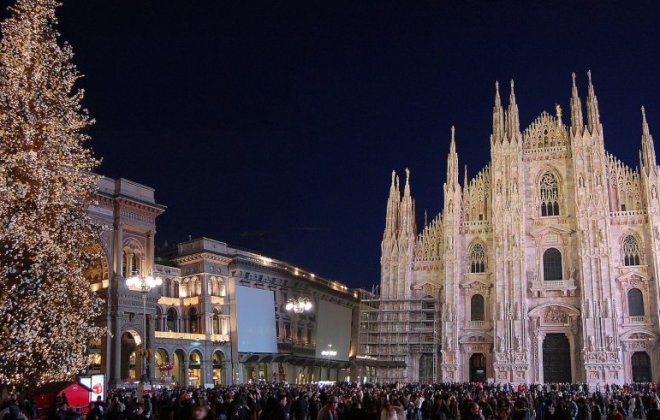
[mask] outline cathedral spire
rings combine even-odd
[[[502,141],[504,130],[504,111],[502,107],[501,102],[499,90],[499,82],[495,81],[495,97],[493,111],[493,138],[498,141]]]
[[[468,182],[468,168],[467,164],[465,165],[464,166],[464,173],[463,190],[465,191],[467,190]]]
[[[508,139],[512,142],[520,130],[519,117],[518,106],[517,106],[514,88],[514,80],[511,80],[511,89],[508,108],[507,111],[506,131]]]
[[[387,204],[386,217],[385,229],[383,237],[384,239],[388,239],[396,235],[398,227],[398,218],[400,198],[400,192],[398,184],[398,178],[395,171],[392,172],[390,192]]]
[[[403,195],[401,199],[399,219],[399,239],[401,240],[405,238],[410,239],[416,237],[416,227],[414,217],[414,202],[411,196],[410,189],[410,172],[408,168],[405,168],[406,178]]]
[[[587,116],[588,128],[591,133],[594,133],[594,131],[599,129],[600,125],[600,119],[599,115],[598,102],[595,93],[594,87],[592,82],[591,73],[590,69],[587,73],[588,77],[588,85],[587,108]]]
[[[450,149],[447,162],[447,184],[453,186],[451,187],[458,185],[458,157],[456,152],[455,133],[455,128],[453,125],[451,128],[451,134]]]
[[[651,170],[655,171],[656,165],[656,159],[653,139],[650,133],[649,127],[647,121],[645,111],[645,109],[642,105],[641,109],[642,117],[642,153],[641,151],[642,162],[641,163],[643,168],[646,168],[647,172]]]
[[[584,126],[584,124],[581,105],[581,101],[578,92],[576,82],[576,75],[573,71],[572,76],[572,92],[570,104],[571,108],[571,130],[574,135],[581,134]]]

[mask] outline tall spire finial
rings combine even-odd
[[[464,166],[464,181],[463,185],[464,191],[467,187],[468,183],[468,168],[467,164],[465,165]]]
[[[653,140],[650,132],[647,120],[644,106],[641,107],[642,119],[642,152],[641,150],[642,165],[646,168],[647,172],[651,170],[655,171],[656,165],[656,160]]]
[[[577,88],[576,79],[576,75],[574,71],[572,74],[572,88],[570,104],[571,110],[571,129],[573,134],[576,135],[581,134],[584,126],[581,104]]]
[[[515,103],[515,84],[513,79],[511,79],[510,84],[511,89],[510,94],[510,103]]]
[[[598,106],[597,97],[596,99],[595,90],[592,81],[591,71],[590,70],[587,72],[588,78],[588,88],[587,107],[588,127],[590,132],[592,133],[600,127],[600,122]]]
[[[499,89],[499,83],[497,80],[495,83],[495,95],[493,111],[493,129],[492,133],[495,140],[501,142],[504,135],[504,112],[502,108]]]
[[[405,168],[406,178],[406,185],[409,185],[410,174],[410,170],[407,168]]]
[[[455,188],[455,186],[459,185],[458,172],[458,157],[456,152],[455,131],[455,126],[451,125],[451,135],[450,148],[447,160],[447,183],[453,187],[451,188]]]
[[[515,84],[513,78],[510,83],[511,83],[510,99],[506,115],[506,133],[509,141],[513,141],[518,137],[516,137],[520,130],[519,117],[518,109],[515,96]]]
[[[395,184],[396,171],[394,170],[392,171],[391,180],[391,185],[394,186]]]

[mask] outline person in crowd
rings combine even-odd
[[[327,398],[327,402],[319,412],[316,420],[340,420],[337,412],[338,398],[333,395]]]

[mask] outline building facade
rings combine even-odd
[[[152,188],[127,180],[101,177],[95,202],[88,209],[94,221],[105,227],[101,244],[105,258],[87,272],[92,288],[105,302],[104,311],[98,322],[109,330],[107,336],[91,342],[88,348],[90,362],[85,375],[104,374],[109,387],[135,386],[144,378],[154,384],[208,386],[216,384],[237,384],[252,381],[286,381],[292,383],[306,383],[327,380],[343,380],[350,375],[349,360],[356,352],[354,347],[344,355],[325,356],[317,349],[317,341],[325,333],[319,329],[319,321],[328,317],[320,310],[330,305],[352,313],[357,301],[357,293],[338,281],[327,279],[288,263],[250,252],[229,247],[224,243],[206,238],[194,239],[157,252],[154,245],[157,218],[166,208],[156,202]],[[241,328],[236,316],[238,303],[235,292],[238,287],[268,291],[272,296],[262,308],[255,308],[255,315],[273,320],[272,332],[273,348],[268,353],[240,351]],[[144,278],[148,276],[160,278],[163,283],[144,293],[127,287],[126,279],[133,277]],[[299,313],[287,309],[287,302],[300,298],[310,302],[311,309]],[[343,338],[350,343],[354,335],[350,318]]]
[[[513,82],[506,109],[501,103],[499,88],[496,84],[489,164],[470,178],[466,167],[461,184],[455,134],[452,126],[442,211],[418,233],[408,171],[401,195],[398,176],[392,174],[382,246],[380,294],[364,297],[360,312],[360,354],[377,361],[402,362],[377,369],[373,374],[378,380],[441,381],[560,382],[616,383],[660,381],[658,307],[660,256],[660,172],[643,107],[640,168],[630,168],[606,151],[595,90],[589,75],[585,118],[574,74],[568,126],[558,105],[554,116],[544,112],[525,129],[521,129]]]

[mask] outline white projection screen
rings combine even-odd
[[[321,300],[318,301],[317,316],[316,357],[319,358],[346,361],[349,359],[351,333],[352,314],[352,310],[349,308]]]
[[[235,291],[236,303],[238,352],[264,353],[276,353],[277,349],[275,319],[275,313],[274,292],[271,291],[237,285]]]

